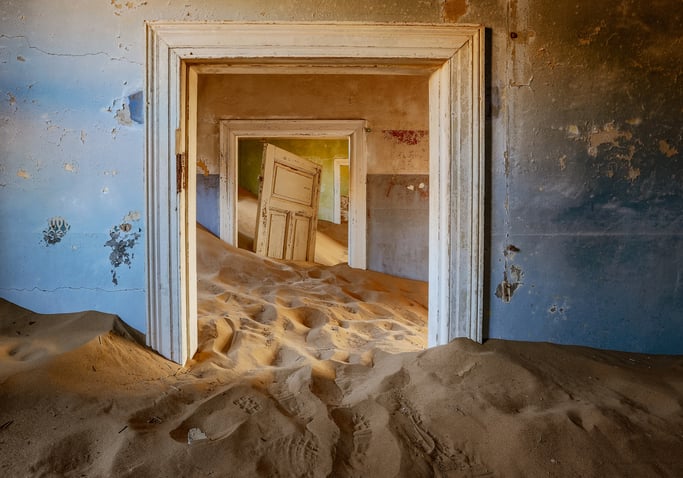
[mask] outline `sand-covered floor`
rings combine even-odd
[[[201,229],[198,233],[200,350],[188,367],[179,367],[132,341],[133,337],[116,317],[95,312],[42,316],[0,300],[0,476],[139,477],[475,477],[626,477],[683,476],[683,357],[649,356],[556,345],[491,340],[482,345],[463,339],[426,351],[426,284],[340,267],[280,263],[226,246]]]

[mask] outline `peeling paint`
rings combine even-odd
[[[571,124],[572,125],[568,125],[566,129],[567,133],[570,138],[578,138],[580,135],[580,131],[577,125]]]
[[[588,154],[593,157],[597,157],[599,146],[608,145],[615,147],[622,146],[620,140],[630,140],[632,137],[632,133],[628,131],[623,131],[616,128],[614,121],[606,124],[601,128],[593,128],[593,129],[588,136]]]
[[[122,223],[112,227],[109,232],[110,239],[103,246],[112,248],[109,258],[112,267],[110,271],[112,275],[112,284],[118,285],[117,269],[122,265],[126,265],[130,268],[135,255],[132,250],[138,242],[141,236],[141,228],[137,227],[134,231],[134,225],[127,221],[137,222],[140,217],[140,212],[129,212],[123,219]]]
[[[123,218],[123,222],[130,222],[139,221],[141,218],[141,213],[138,211],[131,211]]]
[[[59,243],[69,230],[71,226],[68,223],[62,216],[56,216],[49,219],[47,228],[43,230],[43,241],[47,247]]]
[[[78,167],[77,163],[65,163],[63,167],[65,171],[70,172],[76,172],[78,171]]]
[[[497,287],[495,294],[499,298],[505,303],[509,303],[517,289],[522,285],[523,272],[520,267],[511,264],[509,271],[505,269],[503,280]]]
[[[131,118],[130,111],[127,104],[124,103],[115,113],[115,118],[119,124],[127,126],[134,124]]]
[[[561,171],[563,171],[566,169],[567,165],[567,155],[562,155],[559,159],[559,166]]]
[[[200,158],[197,162],[197,168],[201,170],[204,175],[204,176],[208,176],[210,173],[208,166],[205,160]]]
[[[30,179],[31,177],[31,176],[27,171],[23,169],[19,169],[16,175],[21,178],[26,179]]]
[[[428,135],[428,130],[383,130],[383,132],[385,139],[393,140],[394,142],[399,144],[416,145],[426,138]]]
[[[500,298],[504,303],[509,303],[517,289],[523,284],[522,280],[524,274],[521,267],[511,263],[515,256],[521,250],[513,244],[509,244],[503,252],[505,259],[505,268],[503,272],[503,281],[498,284],[495,293],[496,297]]]
[[[666,140],[660,140],[658,144],[659,144],[659,151],[668,158],[670,158],[678,154],[678,150],[674,147],[669,144]]]

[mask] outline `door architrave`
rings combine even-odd
[[[437,24],[309,23],[173,22],[147,21],[145,178],[146,212],[147,344],[165,357],[182,364],[191,358],[197,347],[195,223],[195,189],[189,180],[196,173],[196,105],[197,65],[220,64],[218,69],[235,73],[272,72],[375,74],[429,74],[430,213],[428,345],[435,346],[460,336],[482,341],[483,306],[484,120],[484,28],[479,25]]]
[[[238,173],[238,142],[240,138],[288,138],[311,139],[349,139],[350,173],[349,235],[348,248],[348,263],[351,268],[366,269],[367,265],[366,246],[366,181],[367,173],[366,122],[362,120],[310,120],[288,119],[221,119],[220,123],[220,150],[219,163],[220,187],[219,200],[220,238],[232,245],[237,245],[237,191],[238,185],[235,179]]]

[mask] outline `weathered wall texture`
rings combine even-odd
[[[487,111],[488,207],[487,235],[488,259],[487,333],[492,337],[552,341],[649,352],[683,352],[683,114],[681,10],[679,0],[592,2],[585,0],[391,0],[371,2],[355,0],[255,0],[90,2],[83,0],[66,3],[25,0],[0,5],[0,141],[1,296],[42,311],[94,308],[117,313],[137,328],[144,329],[144,234],[143,147],[144,133],[140,111],[144,72],[144,19],[191,20],[322,20],[483,23],[489,30]],[[395,172],[381,168],[370,171],[385,181]],[[425,129],[411,125],[383,129]]]
[[[368,174],[409,173],[428,173],[429,167],[427,132],[429,122],[428,113],[428,76],[328,75],[201,75],[199,81],[198,107],[199,111],[198,138],[198,160],[206,164],[211,175],[218,171],[219,146],[219,120],[224,118],[247,119],[271,118],[276,119],[362,119],[367,121]]]
[[[506,143],[492,152],[491,209],[491,292],[489,334],[494,337],[579,343],[602,347],[644,351],[683,352],[683,101],[683,39],[680,28],[683,12],[679,1],[559,2],[521,0],[507,2],[507,29],[493,30],[493,65],[491,95],[492,136]],[[485,22],[487,6],[479,4],[460,20]],[[498,130],[496,119],[504,122]]]
[[[205,174],[217,175],[219,162],[219,120],[223,118],[248,119],[274,118],[323,119],[362,119],[367,121],[368,185],[367,201],[368,215],[367,240],[367,256],[369,269],[419,280],[427,280],[429,210],[428,189],[425,177],[429,169],[428,125],[428,76],[324,75],[201,75],[198,86],[199,93],[198,159]],[[198,181],[204,188],[205,178]]]

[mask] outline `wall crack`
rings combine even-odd
[[[0,291],[17,292],[34,292],[34,291],[47,293],[60,291],[61,290],[84,291],[103,292],[109,293],[116,292],[144,292],[146,289],[138,288],[116,289],[108,289],[96,287],[95,288],[89,287],[60,286],[52,289],[45,289],[37,287],[27,288],[0,288]]]
[[[104,51],[79,53],[66,53],[52,52],[31,44],[27,37],[20,35],[12,35],[0,34],[0,38],[19,39],[23,40],[28,48],[50,56],[67,57],[78,57],[101,56],[105,56],[113,61],[118,61],[143,66],[142,62],[138,62],[119,57],[115,57]]]

